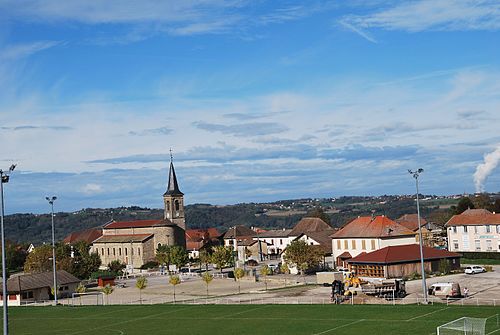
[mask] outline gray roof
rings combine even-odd
[[[247,227],[242,225],[238,225],[238,226],[230,228],[224,233],[223,238],[226,239],[233,239],[236,232],[236,238],[239,238],[256,236],[256,232],[251,229]]]
[[[29,274],[25,274],[13,276],[7,280],[7,291],[10,293],[15,293],[23,291],[53,286],[53,272],[52,271],[48,272]],[[64,270],[57,270],[57,281],[58,285],[65,285],[73,283],[79,283],[80,279],[77,278]],[[1,292],[1,286],[0,289]]]
[[[98,239],[93,242],[96,243],[116,243],[137,242],[142,242],[148,239],[154,235],[152,234],[125,234],[123,235],[104,235]]]
[[[182,196],[183,194],[180,190],[178,184],[175,172],[174,166],[172,160],[170,164],[169,179],[167,187],[167,191],[164,193],[164,197],[169,195],[174,196]]]
[[[288,237],[292,231],[292,229],[282,229],[280,230],[270,230],[259,234],[256,236],[263,238],[277,238]]]

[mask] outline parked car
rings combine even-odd
[[[258,264],[258,262],[256,260],[250,259],[246,261],[245,264],[245,265],[252,266],[257,266]]]
[[[269,269],[273,272],[271,273],[277,273],[279,270],[279,265],[277,264],[270,264],[268,265]]]
[[[486,270],[484,267],[476,265],[471,265],[473,266],[466,266],[465,269],[465,273],[468,274],[474,274],[479,273],[486,272]]]
[[[458,298],[462,297],[460,285],[458,283],[452,282],[448,282],[446,283],[436,283],[431,285],[428,289],[429,296],[430,295],[432,295],[443,298]]]

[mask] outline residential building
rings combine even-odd
[[[254,240],[261,240],[267,243],[268,255],[270,259],[277,259],[282,252],[297,236],[291,235],[292,229],[280,229],[276,230],[271,230],[260,233],[253,237]]]
[[[500,252],[500,214],[493,213],[484,209],[469,209],[458,215],[454,215],[446,224],[448,241],[448,250],[459,252]]]
[[[53,299],[53,295],[51,290],[53,286],[53,271],[40,273],[12,275],[7,281],[8,301],[8,305],[17,306],[23,304],[49,300]],[[58,270],[56,273],[57,281],[59,289],[59,298],[71,297],[80,281],[79,279],[64,270]],[[0,301],[3,299],[2,292],[0,286]]]
[[[364,217],[359,217],[348,223],[337,232],[332,235],[332,255],[337,266],[347,266],[347,260],[364,252],[369,252],[381,249],[388,246],[411,244],[417,243],[414,232],[409,229],[382,215],[373,217],[368,216]]]
[[[248,240],[252,241],[254,236],[256,236],[256,232],[250,228],[242,225],[238,225],[228,229],[222,236],[223,244],[225,246],[230,247],[235,251],[237,251],[237,260],[244,262],[246,257],[244,248],[240,248],[239,245],[244,241]]]
[[[163,196],[164,204],[164,219],[152,220],[122,221],[113,221],[103,226],[102,231],[102,236],[93,242],[91,251],[98,253],[104,266],[115,260],[125,263],[128,267],[139,268],[146,262],[155,260],[156,248],[162,245],[167,245],[171,246],[175,245],[186,247],[184,204],[183,194],[179,189],[174,167],[172,160],[170,164],[169,179],[167,189]]]
[[[221,234],[219,232],[216,228],[208,228],[204,229],[192,229],[186,230],[186,248],[189,254],[189,258],[195,259],[199,257],[199,251],[205,248],[209,248],[219,244],[219,238]]]
[[[400,278],[417,273],[421,274],[421,267],[420,248],[418,244],[408,244],[404,245],[389,246],[367,253],[362,253],[357,256],[347,260],[348,267],[360,277],[385,278]],[[441,262],[447,262],[450,270],[455,270],[460,268],[460,254],[444,250],[427,247],[423,247],[424,268],[426,272],[441,272]]]
[[[411,230],[415,233],[417,244],[419,240],[419,235],[418,214],[404,214],[399,218],[394,221],[398,223]],[[420,223],[421,231],[423,239],[423,245],[427,246],[432,247],[434,243],[434,237],[431,231],[428,227],[427,219],[420,217]]]

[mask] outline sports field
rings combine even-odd
[[[54,307],[29,307],[9,308],[11,334],[69,334],[115,334],[242,334],[318,334],[436,334],[436,326],[464,316],[488,318],[486,334],[500,334],[496,316],[500,311],[500,307],[469,307],[437,305],[429,306],[355,305],[196,305],[121,305],[113,306]]]

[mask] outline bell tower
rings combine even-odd
[[[164,219],[167,219],[181,228],[185,230],[186,228],[185,224],[184,205],[184,200],[183,193],[179,189],[174,167],[173,162],[172,151],[170,151],[170,157],[171,157],[169,173],[169,178],[167,187],[167,191],[163,194],[164,202]]]

